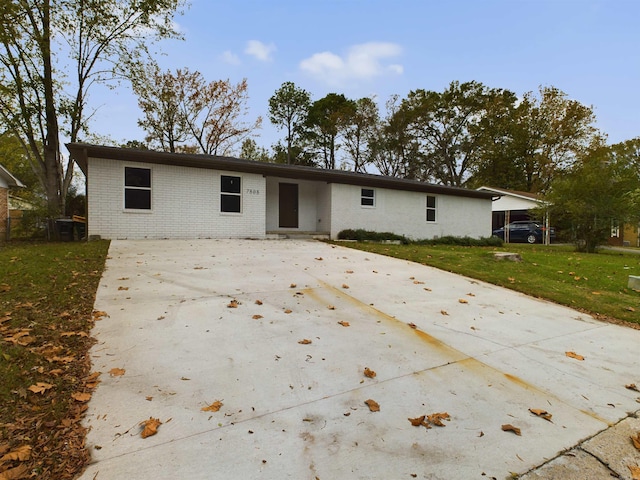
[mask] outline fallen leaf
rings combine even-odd
[[[335,310],[336,308],[336,307],[332,305],[328,305],[327,308],[330,310]]]
[[[629,307],[626,308],[627,311],[634,312],[636,311],[634,307],[629,306]]]
[[[637,385],[633,383],[631,384],[625,385],[625,388],[638,392],[640,392],[640,388],[639,390],[637,386],[635,386]]]
[[[590,293],[593,295],[601,295],[601,293],[602,292],[594,291]]]
[[[365,367],[364,372],[364,376],[369,378],[373,378],[377,376],[376,372],[372,370],[367,367]]]
[[[349,327],[350,325],[350,323],[346,321],[341,321],[337,322],[337,323],[344,327]]]
[[[3,283],[4,284],[0,284],[0,292],[7,292],[11,290],[11,286]]]
[[[423,284],[426,282],[415,280],[414,279],[413,284],[420,285],[418,284]]]
[[[298,343],[304,345],[311,344],[312,342],[313,341],[308,339],[305,339],[298,341]]]
[[[640,450],[640,432],[638,432],[635,437],[630,437],[634,446],[636,449]]]
[[[442,309],[440,313],[443,315],[447,316],[449,315],[447,311],[443,310]]]
[[[144,421],[139,424],[141,426],[145,426],[141,433],[141,437],[144,438],[155,435],[158,428],[162,423],[159,419],[157,419],[150,417],[149,419]]]
[[[511,283],[515,283],[515,278],[512,277],[508,277],[509,282]]]
[[[459,299],[458,302],[462,304],[468,304],[468,301],[465,299]]]
[[[129,287],[119,286],[118,289],[120,291],[126,291],[130,288]]]
[[[72,398],[77,401],[82,403],[87,402],[91,399],[91,394],[89,393],[82,393],[78,392],[71,395]]]
[[[54,387],[52,386],[54,385],[42,382],[37,382],[36,384],[29,387],[26,389],[32,392],[37,394],[41,394]]]
[[[255,300],[255,304],[257,305],[261,305],[264,303],[260,300]]]
[[[542,409],[534,409],[530,408],[529,411],[539,417],[543,418],[548,421],[551,421],[552,416],[553,415]]]
[[[630,471],[632,476],[632,480],[640,480],[640,466],[635,465],[635,466],[628,465],[628,467]]]
[[[582,361],[585,359],[583,356],[571,351],[564,352],[567,357]]]
[[[0,463],[7,461],[24,461],[29,459],[31,453],[32,447],[28,445],[24,445],[15,449],[4,455],[0,459]]]
[[[419,426],[423,425],[427,428],[431,428],[429,425],[425,423],[425,419],[426,417],[427,416],[423,415],[422,416],[414,418],[408,418],[412,426]]]
[[[228,305],[227,303],[227,308],[237,308],[239,304],[239,302],[237,300],[233,299]]]
[[[0,480],[17,480],[25,478],[26,473],[29,471],[29,467],[23,464],[13,468],[11,468],[0,473]]]
[[[147,401],[151,401],[153,400],[153,396],[146,396],[145,399]]]
[[[349,285],[345,284],[342,284],[342,288],[344,289],[348,289],[350,288]]]
[[[353,270],[348,270],[344,273],[351,274],[355,273],[354,272]]]
[[[427,420],[432,424],[438,426],[444,427],[446,425],[441,421],[444,420],[450,420],[450,416],[447,412],[444,412],[440,413],[434,413],[430,415],[427,415]]]
[[[516,434],[516,435],[521,436],[521,430],[518,428],[510,424],[506,424],[501,427],[503,431],[511,431]]]
[[[418,329],[417,328],[416,324],[412,323],[408,323],[408,326],[410,326],[410,328],[414,329]]]
[[[297,286],[296,284],[292,283],[290,284],[290,288],[296,288]]]
[[[324,259],[322,257],[319,257],[315,258],[315,260],[321,261]]]
[[[289,314],[292,313],[292,310],[288,309],[285,309],[284,312],[285,314]]]
[[[375,401],[371,399],[369,399],[364,402],[369,408],[371,412],[376,412],[380,411],[380,407],[378,403]]]
[[[117,279],[120,281],[124,281],[129,280],[129,277],[122,277]]]
[[[92,314],[93,319],[97,321],[102,319],[102,317],[107,317],[109,316],[106,312],[102,311],[94,311]]]
[[[259,319],[263,318],[263,316],[258,314],[256,314],[252,316],[252,319],[256,320]]]
[[[427,287],[424,287],[423,290],[428,291],[432,291],[432,289]]]
[[[473,293],[467,293],[467,296],[473,297],[477,296]]]
[[[208,406],[202,408],[201,411],[203,411],[218,412],[223,405],[222,401],[217,400]]]
[[[126,371],[125,369],[117,368],[113,367],[109,372],[110,376],[114,377],[116,376],[120,376],[124,375]]]

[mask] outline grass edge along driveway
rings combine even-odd
[[[414,245],[396,245],[362,242],[334,242],[340,245],[420,263],[514,290],[532,296],[567,306],[592,315],[598,319],[620,323],[635,328],[640,328],[640,292],[627,288],[629,275],[640,275],[640,255],[610,250],[601,250],[595,254],[578,253],[570,246],[519,245],[509,244],[501,248],[489,247],[468,247],[441,245],[436,246]],[[497,260],[493,252],[511,252],[520,254],[522,261]]]
[[[94,341],[90,336],[90,331],[97,317],[92,314],[96,291],[104,268],[109,241],[93,242],[43,243],[13,243],[0,246],[0,478],[73,479],[82,471],[89,456],[84,444],[86,432],[81,420],[92,391],[99,382],[98,374],[91,374],[88,351]]]

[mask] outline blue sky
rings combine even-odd
[[[159,47],[165,54],[157,59],[163,69],[187,68],[201,72],[208,81],[230,79],[234,84],[247,77],[249,92],[250,121],[262,115],[263,127],[256,142],[267,148],[284,136],[268,122],[268,99],[287,80],[310,92],[314,101],[331,92],[342,93],[353,99],[375,95],[381,106],[394,93],[404,98],[411,90],[422,89],[442,91],[453,81],[479,81],[489,87],[510,89],[518,94],[537,90],[540,85],[553,85],[570,97],[594,108],[598,126],[613,143],[640,136],[640,0],[231,0],[225,1],[191,0],[191,7],[175,19],[186,40],[162,42]],[[144,138],[144,133],[136,126],[141,114],[127,84],[113,90],[95,90],[90,103],[98,108],[91,125],[93,131],[118,141]]]

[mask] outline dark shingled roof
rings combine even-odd
[[[89,157],[111,160],[170,165],[238,172],[259,174],[267,176],[372,187],[411,191],[485,199],[490,199],[495,195],[491,193],[455,187],[438,185],[417,181],[379,175],[359,173],[337,170],[322,169],[311,167],[260,162],[230,157],[193,154],[172,153],[104,146],[81,143],[70,143],[66,145],[72,157],[80,167],[83,173],[87,174],[87,161]]]

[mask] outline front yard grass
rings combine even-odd
[[[88,351],[91,345],[90,330],[93,324],[92,312],[96,291],[104,266],[109,242],[39,243],[11,244],[0,247],[0,478],[72,479],[83,469],[88,456],[84,447],[85,431],[80,421],[96,379],[90,376],[90,362]]]
[[[343,243],[339,244],[357,249],[409,260],[501,286],[583,311],[603,320],[626,323],[636,328],[640,327],[640,292],[627,288],[629,275],[640,275],[640,254],[626,253],[609,250],[601,250],[596,254],[577,253],[571,246],[553,246],[510,244],[500,248],[490,247],[464,247],[454,246],[390,245],[371,243]],[[511,252],[520,254],[523,262],[494,259],[493,252]]]

